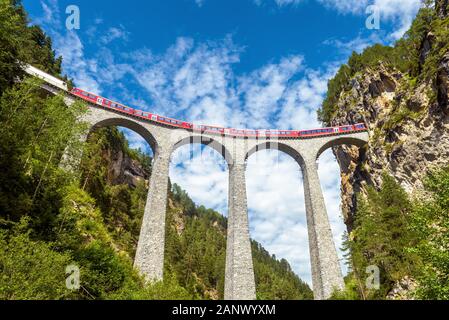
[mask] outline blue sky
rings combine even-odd
[[[392,44],[407,30],[420,5],[420,0],[180,0],[146,1],[129,0],[125,2],[75,0],[23,0],[32,22],[41,25],[53,39],[56,52],[64,57],[63,68],[78,86],[134,107],[193,122],[232,127],[294,129],[320,127],[315,114],[326,94],[327,82],[353,51],[360,51],[367,46],[376,43]],[[288,260],[297,274],[310,283],[310,269],[301,171],[293,160],[276,151],[263,151],[249,159],[247,177],[251,236],[264,245],[270,252]],[[227,215],[227,171],[218,155],[196,146],[191,156],[188,149],[180,150],[173,156],[170,177],[188,191],[195,201]],[[320,176],[335,240],[339,248],[344,227],[340,211],[340,181],[338,165],[328,150],[319,160]],[[80,10],[80,29],[69,31],[65,27],[67,5],[77,5]],[[365,11],[370,8],[380,15],[380,29],[368,29],[365,23],[370,14]],[[133,147],[149,151],[148,145],[135,133],[124,130]]]

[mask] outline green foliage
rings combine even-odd
[[[54,231],[57,236],[57,243],[59,247],[68,250],[76,251],[80,247],[87,245],[94,240],[107,244],[111,242],[110,237],[105,227],[101,212],[96,208],[94,199],[84,191],[80,189],[75,185],[70,185],[63,191],[64,195],[59,213],[54,222]]]
[[[179,283],[197,299],[217,299],[223,297],[224,287],[225,251],[226,247],[225,229],[223,228],[224,218],[220,215],[212,210],[201,207],[195,208],[190,216],[184,215],[177,206],[169,210],[167,220],[165,268],[165,273],[172,273],[176,276]]]
[[[329,300],[350,300],[352,301],[361,299],[360,290],[361,285],[360,284],[357,279],[354,275],[354,273],[350,273],[345,279],[345,287],[343,290],[339,291],[334,291]]]
[[[23,219],[9,233],[4,230],[0,230],[0,300],[31,300],[54,299],[61,299],[69,296],[70,292],[66,289],[65,282],[65,267],[71,263],[71,256],[65,253],[59,253],[53,250],[51,244],[41,241],[35,241],[30,238],[29,219]]]
[[[411,209],[411,204],[406,193],[392,177],[384,174],[382,188],[378,191],[369,187],[366,198],[359,196],[357,207],[358,208],[353,231],[352,231],[346,244],[350,248],[353,274],[359,284],[359,293],[361,297],[372,299],[382,299],[388,294],[395,282],[410,274],[413,261],[405,249],[414,242],[415,236],[408,228],[408,215]],[[372,265],[379,267],[381,275],[380,291],[366,288],[364,278],[366,268]]]
[[[28,26],[28,19],[20,1],[16,0],[0,0],[0,96],[4,90],[12,85],[17,77],[22,77],[23,75],[20,62],[29,63],[48,72],[53,75],[58,76],[61,71],[61,58],[56,59],[52,46],[51,39],[37,26]]]
[[[367,198],[359,197],[354,229],[345,241],[345,247],[348,251],[347,256],[351,270],[346,280],[346,287],[344,291],[334,293],[332,299],[384,299],[392,288],[393,284],[406,277],[410,277],[416,280],[418,285],[416,291],[409,294],[421,299],[449,299],[449,218],[448,214],[449,202],[449,166],[430,173],[426,180],[424,194],[411,202],[408,197],[402,189],[391,177],[384,175],[382,188],[378,191],[369,188]],[[379,267],[381,272],[381,285],[380,290],[369,289],[365,287],[366,274],[365,270],[368,265],[375,265]]]
[[[75,119],[81,115],[85,109],[81,104],[75,104],[69,109],[64,103],[62,97],[58,96],[48,98],[44,95],[35,81],[25,81],[4,92],[0,99],[0,133],[2,137],[0,144],[0,164],[1,168],[7,168],[0,177],[0,217],[17,221],[25,214],[33,213],[33,223],[46,224],[55,216],[60,199],[57,189],[69,182],[72,178],[60,169],[59,163],[66,146],[75,153],[79,152],[80,148],[78,136],[85,128],[84,124],[75,123]]]
[[[173,198],[181,207],[183,211],[184,214],[191,217],[195,213],[196,209],[195,203],[191,200],[187,193],[178,185],[177,184],[173,184],[172,188],[172,192]]]
[[[292,270],[289,264],[285,259],[277,260],[275,256],[270,255],[259,243],[252,241],[252,250],[254,267],[256,282],[256,288],[257,298],[261,300],[309,300],[313,299],[313,293],[309,286],[298,277]]]
[[[417,296],[422,299],[438,299],[449,300],[449,192],[449,167],[446,168],[433,172],[428,178],[425,185],[426,194],[416,201],[412,213],[410,228],[417,236],[419,242],[414,246],[409,249],[409,252],[420,259],[420,267],[416,269],[415,276],[419,282],[419,286],[417,292]]]
[[[328,92],[321,108],[318,112],[319,120],[328,124],[329,124],[336,110],[335,109],[341,93],[351,88],[351,83],[350,79],[354,77],[359,72],[367,68],[372,68],[381,64],[388,65],[396,65],[398,60],[393,48],[391,47],[378,44],[366,49],[360,54],[353,52],[347,64],[343,64],[333,79],[330,80],[328,84]]]
[[[140,231],[140,227],[147,196],[147,189],[144,181],[140,181],[134,189],[130,188],[127,184],[114,184],[111,180],[110,173],[113,165],[111,152],[120,152],[126,157],[137,160],[149,177],[151,169],[151,158],[143,154],[139,151],[131,150],[123,134],[116,128],[102,128],[90,134],[89,142],[86,146],[83,159],[81,163],[82,179],[82,188],[92,195],[95,200],[95,204],[100,208],[109,232],[113,238],[116,246],[122,251],[128,253],[130,257],[134,257]]]

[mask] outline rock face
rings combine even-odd
[[[140,181],[148,181],[150,177],[150,173],[146,171],[139,161],[131,158],[129,154],[124,151],[121,146],[117,146],[112,148],[105,151],[107,154],[104,156],[109,160],[108,173],[108,181],[115,185],[122,184],[126,184],[134,188],[137,186]]]
[[[412,293],[416,288],[417,286],[416,281],[409,277],[406,277],[396,283],[391,291],[387,296],[387,299],[392,300],[414,300]]]
[[[423,178],[431,168],[449,164],[449,127],[448,94],[449,54],[439,64],[436,83],[437,98],[432,100],[431,89],[432,84],[422,84],[410,90],[409,80],[401,73],[383,66],[369,70],[354,77],[351,82],[352,89],[341,94],[338,104],[337,113],[333,118],[332,125],[340,125],[363,122],[369,127],[370,141],[366,150],[359,150],[355,147],[343,146],[333,149],[340,165],[342,178],[342,207],[348,230],[352,229],[356,207],[356,193],[364,192],[366,185],[380,186],[382,174],[384,171],[397,179],[407,192],[411,193],[423,187]]]

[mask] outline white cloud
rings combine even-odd
[[[360,34],[355,38],[348,41],[345,41],[341,39],[329,39],[323,42],[323,44],[332,46],[337,48],[344,59],[346,59],[354,52],[361,53],[364,49],[377,43],[382,43],[383,41],[377,33],[371,33],[368,37],[364,37]]]
[[[125,30],[125,28],[121,25],[118,27],[111,27],[107,30],[105,35],[100,38],[100,41],[105,45],[109,44],[110,43],[115,40],[118,40],[127,41],[129,36],[129,32]]]
[[[366,10],[368,6],[375,6],[380,14],[381,24],[388,22],[393,22],[395,30],[389,34],[387,40],[394,41],[400,38],[409,28],[420,7],[422,6],[422,0],[317,0],[325,6],[331,9],[335,9],[339,12],[343,14],[365,15],[368,17]]]
[[[40,1],[41,6],[43,11],[43,16],[42,16],[38,18],[33,21],[37,24],[50,24],[54,26],[55,26],[59,25],[60,21],[59,13],[58,0],[49,0],[45,1]]]
[[[178,38],[175,44],[168,49],[163,55],[157,56],[152,54],[146,50],[133,53],[131,57],[147,56],[141,62],[140,66],[132,73],[136,80],[147,91],[155,105],[160,107],[156,111],[175,115],[189,109],[187,120],[215,125],[226,125],[231,117],[231,110],[235,97],[234,89],[228,85],[233,81],[232,64],[239,62],[239,48],[234,45],[229,36],[221,42],[205,43],[196,45],[191,38]]]
[[[278,64],[269,64],[257,70],[246,76],[240,77],[239,81],[238,92],[242,95],[243,99],[244,110],[246,114],[246,118],[251,120],[251,127],[258,129],[270,128],[270,117],[279,112],[280,103],[286,92],[293,76],[299,73],[302,69],[303,58],[300,56],[293,56],[282,59]]]
[[[331,68],[325,71],[306,70],[303,77],[297,81],[292,83],[287,89],[285,93],[281,108],[282,111],[277,122],[277,128],[292,129],[302,128],[307,129],[321,127],[317,120],[316,111],[321,105],[324,96],[327,91],[327,82],[332,77],[335,72],[335,68]]]
[[[345,14],[362,14],[364,13],[367,6],[370,5],[371,0],[317,0],[318,2],[331,9],[335,9],[339,12]]]
[[[392,43],[402,37],[409,28],[420,7],[422,6],[422,0],[314,0],[329,9],[336,11],[341,14],[364,15],[368,18],[371,13],[367,13],[366,11],[368,7],[374,5],[379,10],[381,18],[381,23],[388,22],[392,22],[394,25],[394,30],[385,39]],[[279,7],[296,6],[307,1],[305,0],[252,0],[256,5],[260,6],[266,3],[274,3]],[[196,0],[196,3],[200,6],[202,6],[206,0]]]
[[[100,84],[96,75],[97,71],[98,63],[97,59],[89,59],[84,56],[84,47],[77,33],[72,31],[68,31],[64,34],[54,33],[53,36],[54,45],[57,55],[63,56],[63,69],[69,76],[75,80],[77,85],[89,91],[96,93],[101,94]]]
[[[397,40],[402,37],[409,28],[419,9],[422,5],[422,0],[375,0],[374,5],[378,7],[380,11],[381,15],[381,19],[391,20],[397,23],[398,27],[394,32],[389,35],[392,40]]]
[[[210,149],[202,147],[198,145],[186,146],[182,147],[175,152],[172,159],[170,169],[170,178],[173,183],[176,183],[185,189],[196,203],[218,211],[226,216],[227,210],[228,180],[227,168],[220,154]]]
[[[195,0],[195,3],[200,7],[202,7],[205,1],[206,0]]]
[[[297,5],[302,2],[304,2],[304,0],[274,0],[274,1],[277,5],[281,7],[284,6],[293,5]],[[257,5],[262,5],[264,2],[264,0],[253,0],[253,2]]]

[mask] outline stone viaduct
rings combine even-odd
[[[88,123],[91,131],[104,126],[121,126],[132,130],[139,134],[148,142],[154,152],[153,167],[148,194],[134,266],[150,281],[161,280],[163,276],[167,195],[170,159],[175,150],[185,145],[200,144],[213,148],[226,160],[229,171],[228,222],[225,275],[225,300],[252,300],[256,298],[255,282],[249,232],[245,173],[247,159],[258,151],[268,149],[276,149],[289,155],[298,162],[298,169],[302,170],[303,177],[314,297],[318,300],[329,298],[333,290],[343,288],[344,283],[321,188],[317,169],[317,160],[326,149],[345,144],[361,147],[368,142],[368,133],[364,132],[307,139],[296,139],[244,138],[207,134],[199,134],[186,130],[177,129],[154,122],[147,121],[99,107],[91,104],[88,112],[81,120]],[[75,102],[75,97],[66,93],[66,103],[70,105]],[[51,86],[42,86],[53,93],[60,91]],[[89,135],[86,131],[83,140]]]
[[[260,150],[269,149],[276,149],[289,155],[295,159],[303,173],[313,286],[315,299],[324,299],[330,296],[334,288],[342,288],[344,284],[339,262],[327,214],[317,169],[317,159],[328,148],[342,144],[362,146],[368,141],[368,133],[357,133],[340,136],[333,136],[302,140],[285,139],[281,140],[235,138],[217,135],[195,134],[186,130],[176,129],[109,111],[92,105],[83,121],[89,123],[92,129],[108,126],[119,126],[128,128],[141,135],[151,147],[154,153],[153,167],[148,196],[134,265],[150,280],[161,280],[163,275],[166,209],[170,159],[176,149],[189,144],[202,144],[212,148],[222,155],[226,161],[229,169],[228,226],[225,284],[225,299],[248,300],[255,299],[255,284],[248,221],[245,173],[247,159]]]

